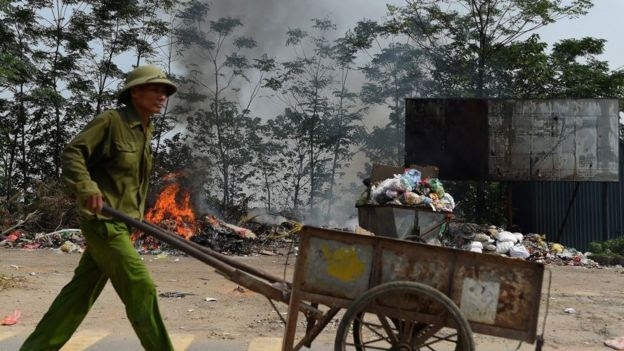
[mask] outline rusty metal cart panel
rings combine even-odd
[[[407,240],[412,240],[419,241],[435,245],[439,245],[438,236],[439,232],[443,231],[445,227],[443,225],[446,221],[450,213],[446,212],[435,212],[425,207],[420,207],[390,204],[380,205],[366,205],[357,206],[359,225],[363,228],[370,231],[378,236]]]
[[[302,300],[332,306],[347,307],[353,297],[375,286],[392,281],[416,281],[431,286],[451,298],[465,315],[475,332],[530,342],[535,340],[544,265],[507,258],[378,237],[373,237],[317,228],[305,227],[302,236],[292,289],[290,306],[297,306]],[[427,305],[412,311],[417,314],[427,314]],[[296,321],[296,313],[290,313],[289,324]],[[388,306],[390,315],[392,308],[401,309],[406,306],[392,306],[391,301]],[[287,329],[285,340],[286,346],[290,337]],[[447,326],[454,326],[447,321]]]

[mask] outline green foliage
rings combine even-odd
[[[624,235],[619,237],[602,242],[591,242],[589,245],[589,249],[592,254],[591,258],[597,262],[603,265],[624,265]]]
[[[572,18],[585,14],[592,5],[590,0],[576,0],[564,3],[559,0],[522,1],[518,0],[497,1],[493,0],[444,0],[440,1],[410,0],[405,7],[390,7],[391,18],[385,26],[387,31],[406,34],[413,39],[414,43],[429,53],[435,66],[433,74],[437,85],[433,89],[443,96],[488,97],[496,97],[495,80],[487,78],[492,78],[493,62],[497,61],[499,52],[529,33],[563,18]]]
[[[619,237],[602,242],[591,242],[589,245],[590,251],[593,253],[616,254],[624,256],[624,235]]]

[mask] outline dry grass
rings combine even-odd
[[[0,291],[6,290],[8,289],[22,287],[24,282],[25,281],[23,277],[8,276],[3,274],[0,274]]]

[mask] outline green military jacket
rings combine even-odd
[[[143,218],[144,209],[152,163],[151,139],[153,126],[151,122],[145,131],[134,107],[128,106],[118,110],[107,110],[96,117],[74,138],[64,150],[62,159],[63,179],[77,197],[82,220],[94,219],[94,214],[85,208],[85,201],[92,195],[101,193],[105,202],[111,207],[139,220]],[[99,214],[97,219],[107,219],[107,217]]]

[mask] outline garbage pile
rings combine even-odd
[[[452,223],[446,236],[442,241],[443,246],[458,248],[478,253],[495,254],[522,259],[543,264],[566,265],[590,267],[599,267],[597,263],[590,258],[591,253],[583,253],[571,248],[567,248],[560,244],[547,242],[544,234],[524,234],[516,232],[510,232],[494,226],[482,226],[470,223]]]
[[[258,219],[248,218],[248,222],[244,222],[244,227],[231,224],[211,216],[206,216],[202,219],[197,219],[194,225],[195,233],[187,239],[203,246],[225,254],[243,255],[258,254],[271,254],[287,246],[291,241],[290,236],[300,229],[301,225],[295,222],[286,220],[281,223],[270,223],[262,222]],[[136,231],[133,235],[135,240],[135,246],[140,254],[159,254],[163,252],[175,251],[165,243],[161,243],[151,237]],[[176,233],[176,225],[175,221],[165,219],[160,223],[155,224],[170,232]]]
[[[273,219],[283,219],[283,222],[266,221],[267,216],[246,217],[240,226],[230,224],[210,215],[185,226],[194,228],[194,234],[188,239],[201,245],[226,254],[244,255],[255,254],[261,254],[270,255],[290,246],[293,239],[293,234],[301,229],[301,224],[279,216],[273,216]],[[47,233],[30,233],[20,229],[16,229],[5,236],[0,242],[0,247],[22,249],[54,249],[66,253],[77,252],[82,253],[87,245],[80,229],[65,229]],[[177,253],[171,247],[139,232],[135,232],[131,234],[137,251],[141,254],[160,254],[164,252]],[[175,220],[165,218],[156,225],[167,231],[176,233],[178,224]]]
[[[64,252],[83,252],[85,245],[85,241],[80,229],[64,229],[48,233],[30,233],[20,230],[16,230],[8,234],[4,240],[0,241],[0,247],[13,248],[33,249],[46,248],[57,248]]]
[[[426,207],[430,208],[434,211],[452,212],[455,207],[455,202],[451,194],[445,192],[443,185],[439,179],[435,178],[427,178],[421,179],[421,172],[413,168],[408,168],[401,174],[397,174],[392,178],[385,179],[378,184],[373,184],[368,192],[364,192],[356,204],[358,206],[367,204],[372,205],[400,205]]]

